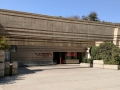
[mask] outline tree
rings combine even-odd
[[[7,41],[5,37],[6,36],[0,36],[0,50],[3,50],[10,49],[10,46]]]
[[[81,20],[94,21],[100,21],[96,12],[92,11],[94,12],[90,12],[90,14],[86,16],[84,15],[80,18],[81,17],[77,15],[69,16],[66,18],[73,19]]]
[[[89,20],[89,18],[90,17],[86,16],[83,15],[81,19],[82,20]]]
[[[89,21],[99,21],[99,20],[98,16],[96,12],[92,12],[88,15]]]
[[[67,18],[80,20],[80,16],[76,15],[72,15],[74,16],[68,16]]]

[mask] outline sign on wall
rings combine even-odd
[[[53,57],[53,52],[35,52],[33,56],[38,57]]]

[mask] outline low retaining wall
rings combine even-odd
[[[12,65],[12,75],[16,75],[18,72],[18,63],[17,62],[13,62]],[[10,62],[5,62],[5,76],[9,76],[10,72]]]
[[[96,68],[104,68],[104,64],[103,60],[93,60],[93,67]]]
[[[14,75],[18,74],[18,63],[16,62],[11,63],[13,64],[12,69],[12,75]]]
[[[5,62],[5,76],[9,76],[10,70],[10,62]]]
[[[104,65],[104,69],[113,69],[118,70],[118,67],[120,67],[120,65]]]
[[[80,66],[83,67],[92,67],[93,65],[94,64],[86,63],[80,63]]]
[[[120,65],[108,65],[104,64],[104,61],[102,60],[93,60],[93,67],[96,68],[100,68],[109,69],[113,69],[118,70],[120,66]]]

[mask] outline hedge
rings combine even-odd
[[[92,59],[103,60],[104,60],[104,64],[107,64],[116,65],[120,64],[120,59],[119,52],[120,54],[120,49],[113,44],[114,43],[108,42],[106,43],[99,44],[101,45],[99,47],[93,46],[90,51]]]

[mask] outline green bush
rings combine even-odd
[[[0,50],[3,50],[10,49],[10,46],[7,41],[5,37],[4,36],[0,36]]]
[[[87,58],[85,56],[82,61],[82,62],[87,63]]]
[[[82,62],[84,63],[88,63],[93,64],[93,59],[88,59],[85,57],[84,57]]]
[[[100,44],[99,49],[99,53],[100,59],[103,59],[105,64],[118,65],[120,61],[120,56],[119,55],[120,49],[117,47],[112,43],[102,43],[104,44]]]
[[[98,55],[99,51],[98,53],[99,49],[99,47],[95,46],[93,46],[90,50],[90,54],[92,59],[97,60],[99,60],[99,53]]]
[[[87,59],[87,63],[93,64],[93,59],[89,58],[91,59]]]
[[[99,47],[95,47],[95,46],[91,48],[91,49],[90,53],[91,51],[91,56],[93,59],[104,60],[104,64],[116,65],[120,64],[120,59],[119,52],[120,54],[120,49],[113,44],[113,43],[108,42],[106,43],[99,44],[101,45]]]

